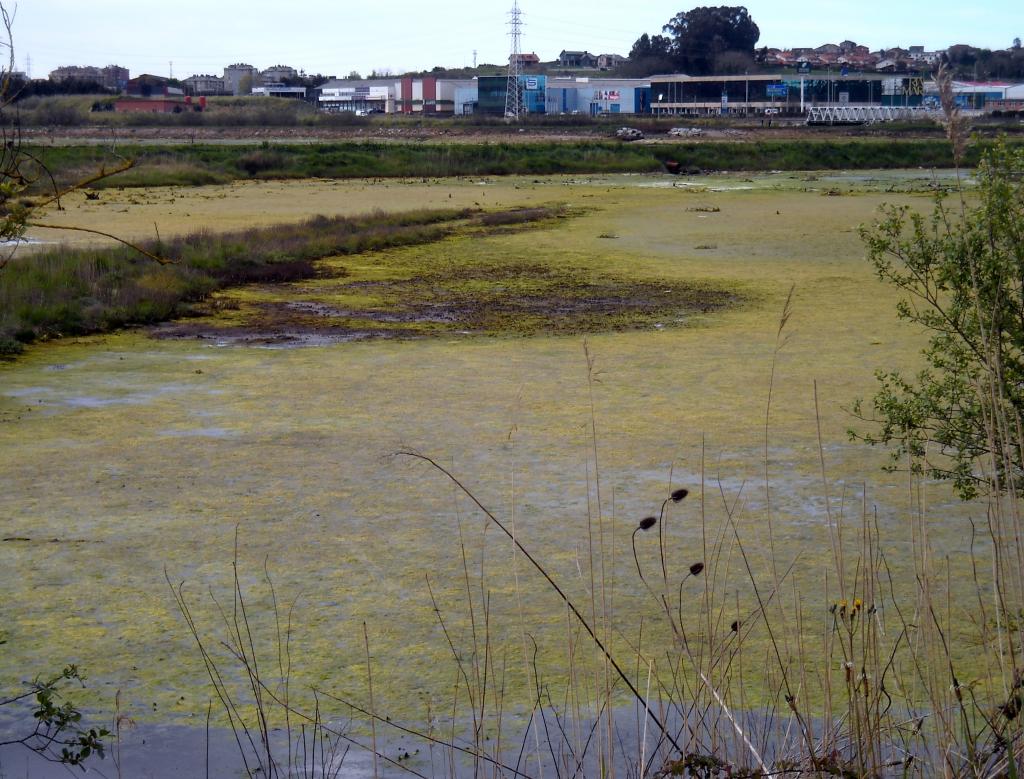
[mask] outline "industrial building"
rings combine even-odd
[[[1015,95],[1018,102],[1024,97],[1024,85],[1017,85],[1005,82],[981,82],[953,81],[952,85],[955,102],[959,108],[969,110],[1014,110],[1009,107]],[[938,96],[937,89],[929,89],[929,95],[937,104]]]
[[[287,86],[281,83],[272,83],[252,88],[252,94],[258,96],[265,96],[305,100],[307,88],[299,86]]]
[[[1024,112],[1024,84],[1019,84],[1006,88],[1003,98],[994,100],[987,101],[985,106],[986,110],[997,111],[1007,111]]]
[[[317,103],[320,110],[335,113],[346,112],[363,113],[395,113],[394,80],[371,80],[337,79],[328,82],[317,88]]]
[[[595,79],[583,77],[556,77],[548,79],[545,102],[547,114],[584,114],[595,116],[606,114],[640,114],[649,113],[651,101],[651,84],[645,79]]]
[[[168,79],[150,74],[143,74],[127,82],[126,96],[115,101],[115,112],[178,113],[193,107],[189,97],[187,101],[183,89],[171,85]]]
[[[914,74],[844,74],[840,71],[833,74],[763,74],[695,77],[682,74],[653,76],[649,79],[621,79],[523,74],[518,77],[521,107],[525,114],[612,116],[616,115],[803,114],[815,107],[836,106],[892,108],[929,108],[938,105],[934,83]],[[476,112],[492,116],[506,115],[508,77],[504,76],[482,77],[475,79],[445,79],[426,76],[367,80],[332,80],[318,89],[317,103],[323,111],[458,116]],[[1009,84],[954,82],[957,101],[964,109],[1010,109],[1020,101],[1020,87]]]
[[[496,116],[505,116],[508,93],[508,78],[504,76],[481,77],[477,80],[478,86],[478,111],[482,114]],[[546,114],[546,95],[547,75],[519,75],[518,82],[521,109],[526,114]]]
[[[473,79],[441,79],[434,77],[404,77],[395,79],[334,79],[317,88],[317,103],[320,109],[329,112],[447,115],[459,115],[473,113],[477,100],[477,82]]]
[[[448,113],[457,116],[475,113],[478,100],[478,88],[476,79],[437,79],[438,113]]]
[[[924,79],[918,76],[894,74],[869,74],[843,75],[839,73],[823,75],[743,75],[695,77],[678,74],[651,77],[651,109],[654,114],[710,114],[782,112],[797,113],[819,105],[849,105],[915,107],[922,105],[924,97]]]

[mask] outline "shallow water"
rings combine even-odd
[[[747,301],[725,311],[645,330],[591,336],[593,413],[582,338],[448,338],[396,342],[383,340],[277,349],[189,340],[161,342],[140,331],[40,345],[13,364],[0,366],[0,536],[2,582],[0,679],[13,681],[77,662],[90,677],[84,700],[107,712],[117,689],[132,715],[153,723],[188,723],[205,711],[209,695],[203,668],[164,580],[182,581],[201,627],[212,638],[225,632],[209,593],[231,605],[231,564],[238,531],[238,567],[261,653],[272,658],[277,644],[265,563],[281,605],[293,603],[294,688],[315,685],[365,695],[364,621],[368,632],[378,710],[412,719],[449,700],[454,666],[427,592],[426,576],[460,648],[471,640],[460,536],[475,589],[490,592],[493,641],[513,648],[507,673],[510,700],[522,692],[521,624],[539,640],[542,666],[555,678],[564,664],[564,608],[451,484],[423,464],[389,455],[413,448],[450,467],[484,504],[507,521],[574,597],[589,604],[588,514],[604,516],[606,571],[622,636],[635,635],[641,614],[658,641],[658,608],[638,582],[627,538],[638,518],[657,510],[670,485],[690,487],[692,495],[670,514],[666,531],[673,565],[681,571],[702,556],[701,507],[711,536],[720,532],[729,505],[761,574],[767,574],[764,510],[764,415],[779,316],[789,285],[796,284],[786,346],[779,352],[770,422],[769,469],[776,540],[810,613],[823,621],[835,596],[825,507],[854,526],[875,508],[894,569],[909,568],[911,540],[906,480],[880,471],[884,453],[846,441],[851,400],[873,393],[875,368],[914,367],[921,336],[896,322],[894,294],[873,280],[855,229],[885,200],[928,208],[927,197],[887,194],[866,184],[852,197],[823,197],[789,174],[759,176],[753,189],[738,177],[705,178],[693,189],[668,176],[488,181],[488,205],[566,200],[586,205],[588,214],[550,228],[430,247],[455,263],[464,251],[535,260],[559,266],[728,285]],[[395,184],[384,196],[366,183],[243,185],[225,198],[238,204],[264,203],[259,219],[287,218],[305,185],[315,201],[354,212],[380,196],[402,208],[465,201],[484,186],[479,181]],[[968,569],[964,517],[981,509],[956,504],[943,486],[927,486],[923,497],[936,517],[931,538],[955,572]],[[172,224],[217,222],[217,208],[202,216],[212,189],[177,191]],[[815,408],[816,388],[829,487],[822,487]],[[740,600],[751,597],[734,559],[727,577]],[[656,566],[655,549],[641,536],[642,564]],[[863,181],[822,175],[814,187]],[[884,185],[921,177],[885,173]]]

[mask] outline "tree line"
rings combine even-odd
[[[629,61],[618,69],[619,76],[644,77],[657,73],[682,72],[692,75],[731,74],[763,71],[766,48],[755,50],[761,32],[746,8],[741,6],[696,7],[677,14],[664,25],[660,34],[642,34],[634,43],[629,55]],[[1024,79],[1024,49],[1019,38],[1015,38],[1010,48],[1003,50],[992,50],[960,44],[948,47],[940,59],[956,79]]]

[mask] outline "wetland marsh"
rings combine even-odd
[[[208,590],[230,604],[234,542],[255,632],[269,648],[275,627],[263,565],[271,572],[279,602],[291,604],[293,690],[314,686],[365,699],[364,622],[373,659],[375,709],[416,723],[451,703],[455,667],[428,593],[426,574],[458,647],[471,644],[467,602],[486,590],[494,651],[507,655],[505,703],[514,714],[530,713],[529,668],[522,663],[524,631],[538,642],[538,665],[553,684],[567,672],[566,617],[561,602],[512,556],[509,544],[438,474],[392,453],[411,448],[446,464],[494,513],[514,522],[519,536],[577,601],[591,605],[593,527],[603,535],[602,598],[615,629],[611,645],[628,658],[644,617],[642,645],[654,655],[668,634],[638,577],[627,537],[673,487],[692,491],[664,528],[676,568],[702,559],[708,540],[733,521],[763,575],[771,568],[763,513],[767,470],[780,566],[792,566],[786,592],[807,613],[806,635],[819,634],[835,599],[828,513],[858,526],[862,515],[873,514],[893,571],[914,572],[914,512],[935,516],[928,529],[954,598],[971,598],[966,520],[980,508],[956,502],[945,486],[925,484],[911,497],[905,477],[881,472],[885,453],[847,440],[852,400],[874,393],[876,368],[914,368],[924,337],[896,321],[896,294],[874,278],[857,230],[885,202],[927,211],[937,179],[923,171],[700,176],[630,175],[363,181],[247,182],[206,187],[103,191],[100,201],[74,195],[48,222],[92,226],[135,240],[201,229],[226,230],[383,209],[566,207],[574,215],[514,230],[452,235],[435,242],[324,260],[319,276],[279,285],[250,285],[216,291],[204,316],[163,326],[39,344],[0,369],[0,489],[4,493],[0,566],[4,573],[0,675],[11,679],[76,662],[89,673],[88,704],[108,711],[115,694],[140,722],[199,725],[209,698],[205,672],[164,580],[182,581],[201,625],[215,633],[219,620]],[[466,327],[418,327],[412,338],[231,338],[258,330],[251,317],[275,304],[310,317],[373,310],[382,335],[409,323],[385,317],[413,297],[424,307],[444,287],[479,314]],[[539,279],[553,281],[542,300],[581,280],[610,306],[589,310],[583,326],[520,325],[532,312],[500,307]],[[767,639],[754,637],[743,660],[746,707],[765,706]],[[716,589],[744,615],[754,601],[737,558],[726,548]],[[780,314],[792,286],[792,312],[775,368],[765,465],[765,414]],[[654,305],[618,324],[623,287]],[[83,234],[39,230],[33,238],[89,244]],[[352,283],[392,282],[384,298]],[[641,545],[639,564],[657,566],[655,548]],[[954,652],[979,679],[967,645]]]

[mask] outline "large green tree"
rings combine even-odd
[[[713,7],[698,7],[686,12],[680,12],[664,26],[663,31],[669,34],[672,41],[672,54],[679,68],[692,75],[712,74],[717,60],[727,52],[738,52],[753,59],[754,48],[760,36],[759,29],[746,8],[741,6],[717,6]]]
[[[656,73],[666,73],[675,69],[675,63],[672,53],[672,41],[668,37],[660,35],[649,35],[645,32],[635,42],[629,54],[629,61],[619,68],[620,75],[631,77],[642,77]]]
[[[633,45],[628,66],[621,71],[623,75],[643,76],[671,70],[681,71],[694,75],[708,75],[720,68],[728,72],[741,72],[754,64],[754,48],[761,33],[745,7],[718,6],[714,7],[699,7],[675,15],[663,28],[664,35],[642,35]]]

